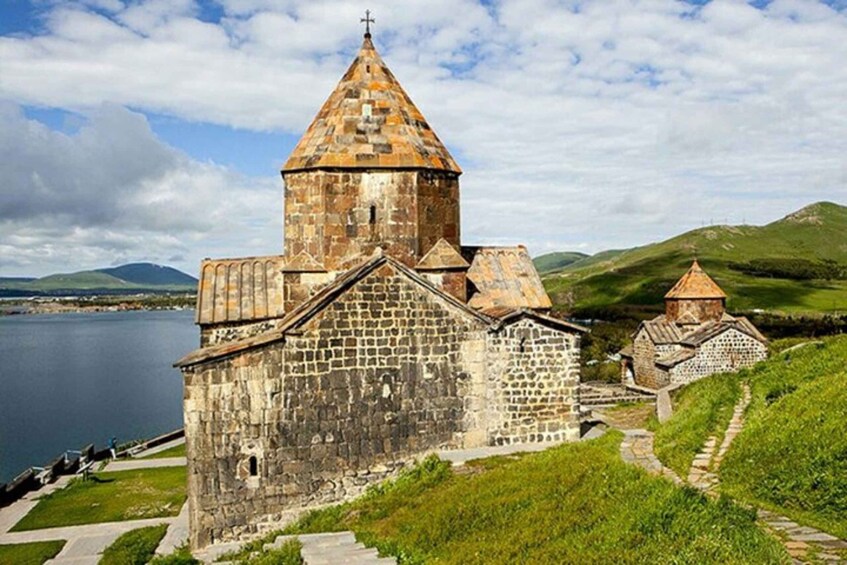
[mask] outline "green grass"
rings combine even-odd
[[[57,541],[35,542],[18,544],[0,545],[0,564],[5,565],[40,565],[56,556],[62,549],[66,543],[63,539]]]
[[[103,552],[99,565],[144,565],[152,558],[156,549],[167,531],[167,524],[134,529],[121,535],[109,546]]]
[[[565,309],[593,309],[612,306],[650,306],[661,307],[664,294],[687,269],[695,255],[707,271],[729,295],[728,306],[732,311],[745,311],[757,308],[787,312],[841,312],[847,300],[847,280],[793,280],[752,275],[730,268],[730,264],[762,260],[802,259],[816,262],[833,261],[842,266],[847,265],[847,246],[832,244],[843,240],[847,224],[847,208],[833,203],[816,203],[790,216],[763,226],[712,226],[695,230],[665,241],[619,252],[605,253],[566,266],[561,272],[544,276],[544,283],[556,306]]]
[[[186,445],[187,444],[183,443],[167,449],[158,453],[142,458],[144,459],[160,459],[164,458],[185,457],[186,455]]]
[[[20,521],[11,530],[21,531],[64,526],[174,516],[178,513],[186,497],[186,468],[180,466],[139,470],[112,472],[99,472],[89,481],[75,480],[67,487],[42,497],[36,506]]]
[[[714,502],[693,489],[680,487],[623,462],[618,454],[622,433],[610,432],[598,440],[561,446],[540,453],[526,454],[513,461],[502,458],[483,472],[455,475],[445,463],[431,458],[393,483],[374,490],[354,502],[311,513],[285,533],[298,533],[352,529],[360,540],[400,559],[401,563],[738,563],[780,563],[788,560],[781,546],[754,524],[754,514],[724,499]]]
[[[670,420],[660,425],[655,419],[651,424],[651,429],[655,432],[654,441],[654,450],[658,458],[681,477],[686,478],[694,458],[708,438],[712,435],[716,436],[719,445],[732,416],[733,410],[741,395],[740,382],[745,372],[717,374],[704,378],[676,391],[672,397],[673,415]]]
[[[735,440],[721,466],[720,474],[724,491],[736,497],[783,513],[798,521],[810,524],[847,539],[847,335],[824,339],[822,344],[815,344],[778,355],[752,369],[750,378],[752,399],[744,428]]]

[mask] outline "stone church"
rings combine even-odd
[[[459,179],[462,171],[376,51],[368,32],[359,52],[283,166],[285,219],[283,255],[209,260],[201,264],[197,311],[202,346],[176,363],[183,373],[191,547],[239,537],[270,522],[291,519],[304,509],[351,498],[432,450],[577,439],[580,327],[550,316],[551,304],[525,247],[470,247],[461,245]]]
[[[665,296],[665,314],[641,323],[633,336],[633,344],[620,352],[622,360],[622,380],[624,384],[656,389],[675,384],[686,384],[714,373],[732,371],[751,366],[767,357],[767,340],[747,318],[730,316],[726,311],[726,294],[695,260],[690,268]]]

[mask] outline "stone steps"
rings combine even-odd
[[[305,565],[334,565],[338,564],[363,565],[386,565],[397,561],[393,558],[380,558],[376,549],[366,547],[361,543],[357,542],[353,533],[349,531],[343,532],[278,536],[274,542],[264,546],[264,550],[278,549],[289,540],[298,539],[302,544],[301,555]]]

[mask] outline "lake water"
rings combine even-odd
[[[28,466],[43,465],[67,449],[78,449],[91,442],[102,448],[111,436],[116,436],[119,442],[150,437],[182,427],[182,379],[172,363],[199,345],[199,332],[192,311],[136,311],[132,312],[92,313],[0,317],[0,483],[7,481]]]

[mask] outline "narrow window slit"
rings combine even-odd
[[[376,223],[376,207],[375,205],[371,205],[369,211],[369,223],[372,225]]]
[[[251,456],[249,459],[249,472],[250,476],[258,476],[258,461],[256,456]]]

